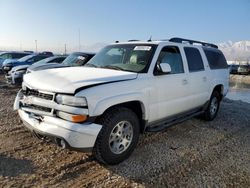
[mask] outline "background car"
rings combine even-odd
[[[30,72],[42,70],[54,68],[60,68],[72,66],[81,66],[85,64],[96,54],[93,53],[79,52],[75,52],[71,54],[60,64],[56,63],[52,63],[40,65],[36,63],[32,65],[27,69],[27,73],[31,73]]]
[[[28,55],[32,54],[32,52],[28,52],[24,51],[26,52],[1,52],[0,55],[0,71],[2,70],[2,66],[3,62],[7,59],[12,59],[16,60]]]
[[[246,74],[246,75],[250,73],[249,71],[250,67],[250,65],[246,64],[242,65],[239,65],[238,69],[238,73],[241,74]]]
[[[12,84],[21,84],[23,79],[23,75],[26,73],[28,67],[33,65],[18,65],[20,66],[13,67],[11,71],[9,71],[5,77],[7,81],[7,83]],[[35,64],[39,66],[44,65],[51,63],[60,63],[68,56],[53,56],[46,58],[39,61],[33,64],[34,66]]]
[[[230,74],[237,74],[238,72],[239,65],[233,64],[231,65],[230,66]]]
[[[7,60],[3,62],[2,68],[3,72],[7,73],[6,74],[14,67],[20,65],[30,65],[36,62],[51,56],[52,53],[48,53],[46,52],[44,53],[37,53],[29,55],[17,60]]]

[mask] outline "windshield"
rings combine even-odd
[[[89,61],[85,66],[100,68],[105,68],[134,72],[145,72],[147,68],[153,54],[155,47],[154,45],[142,44],[122,44],[120,45],[114,45],[108,46],[104,48]]]
[[[76,53],[74,53],[70,55],[62,62],[63,65],[70,66],[80,66],[85,64],[87,60],[87,57],[82,54]]]
[[[19,59],[18,61],[20,62],[24,62],[28,60],[34,56],[35,55],[28,55],[26,56],[25,56]]]
[[[2,52],[1,54],[0,52],[0,58],[3,59],[7,59],[11,57],[9,53]]]
[[[36,65],[42,65],[47,63],[51,61],[57,57],[48,57],[50,58],[46,58],[39,61],[33,64]]]

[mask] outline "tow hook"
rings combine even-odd
[[[66,149],[68,146],[67,142],[63,139],[57,138],[56,137],[56,142],[59,147],[63,149]]]

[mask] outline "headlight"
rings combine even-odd
[[[56,101],[57,103],[71,106],[87,106],[87,101],[85,97],[77,97],[73,96],[65,95],[58,94],[56,97]]]
[[[3,69],[7,71],[11,69],[10,67],[3,67]]]

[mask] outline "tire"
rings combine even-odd
[[[220,95],[218,91],[213,91],[213,92],[210,98],[209,104],[207,108],[204,113],[203,118],[204,120],[208,121],[212,121],[217,115],[220,105]]]
[[[128,158],[135,148],[138,142],[139,138],[140,130],[139,121],[137,115],[131,110],[127,108],[123,107],[114,107],[103,114],[103,115],[98,122],[103,126],[97,138],[95,145],[93,149],[93,153],[96,159],[100,162],[105,164],[114,165],[119,163],[123,161]]]

